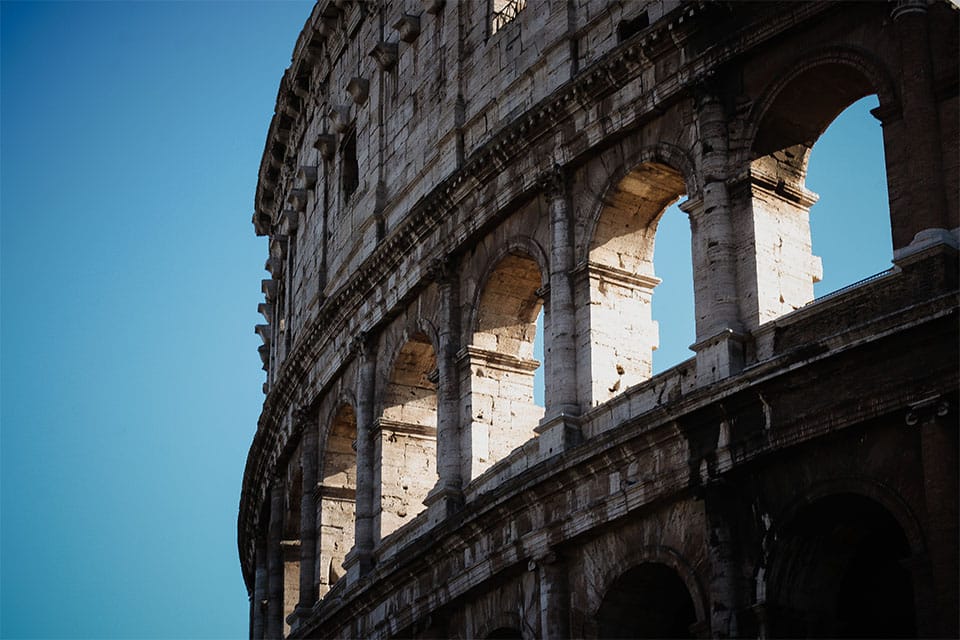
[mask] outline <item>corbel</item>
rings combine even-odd
[[[306,165],[302,165],[298,168],[296,176],[298,182],[304,189],[313,189],[316,185],[318,174],[317,166]]]
[[[262,345],[258,347],[258,352],[260,356],[263,366],[263,370],[266,371],[268,370],[269,356],[269,347],[266,345]]]
[[[255,333],[261,337],[264,346],[269,347],[272,339],[272,327],[268,324],[256,324],[255,327]]]
[[[317,22],[315,26],[315,31],[323,38],[329,38],[334,34],[338,26],[338,21],[336,17],[330,16],[322,16]]]
[[[328,133],[322,133],[317,135],[313,145],[320,153],[322,158],[327,161],[332,160],[335,154],[336,148],[336,136]]]
[[[270,257],[281,261],[285,259],[286,257],[288,245],[288,237],[284,235],[275,235],[271,238],[270,245]]]
[[[283,261],[271,256],[266,262],[264,267],[275,279],[279,277],[282,273],[283,269]]]
[[[271,321],[273,313],[273,305],[269,303],[259,303],[257,308],[258,312],[263,316],[268,323]]]
[[[299,212],[294,209],[285,209],[281,215],[281,225],[286,234],[290,235],[297,230],[299,223]]]
[[[365,103],[369,94],[369,80],[358,77],[353,77],[346,86],[346,90],[357,105],[361,105]]]
[[[287,198],[287,202],[296,210],[303,213],[306,209],[307,201],[307,191],[304,189],[291,189]]]
[[[342,133],[349,128],[350,120],[350,109],[349,105],[338,104],[340,105],[332,105],[328,113],[328,115],[331,120],[332,126],[337,133]]]
[[[369,55],[374,58],[379,68],[383,71],[389,71],[396,65],[398,58],[398,44],[389,42],[380,42],[370,51]]]
[[[400,39],[405,42],[410,43],[414,42],[421,32],[419,15],[403,13],[400,18],[392,27],[398,31]]]
[[[261,279],[261,289],[268,303],[275,301],[277,290],[277,281],[272,279]]]

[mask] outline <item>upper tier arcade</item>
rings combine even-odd
[[[320,0],[306,21],[279,89],[259,171],[252,224],[269,242],[259,326],[266,398],[244,472],[238,527],[239,555],[251,601],[251,637],[616,637],[654,635],[871,635],[850,593],[889,593],[887,628],[906,633],[957,634],[956,429],[957,386],[958,108],[958,12],[945,2],[676,2],[668,0]],[[817,301],[813,294],[823,269],[811,239],[810,212],[819,198],[805,184],[811,149],[837,115],[865,96],[877,96],[889,204],[890,269]],[[653,265],[659,223],[676,202],[689,223],[695,335],[690,359],[654,376],[653,357],[662,330],[651,307],[662,278]],[[824,557],[813,542],[839,529],[854,531]],[[890,569],[875,579],[836,570],[859,563]],[[648,600],[674,617],[655,620],[630,603]],[[542,407],[534,393],[537,371],[545,381]],[[533,352],[537,331],[543,331],[542,363]]]

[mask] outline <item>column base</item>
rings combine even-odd
[[[730,329],[726,329],[715,335],[689,347],[696,352],[696,382],[698,387],[702,387],[726,378],[737,373],[743,369],[745,361],[745,346],[747,337]]]
[[[534,430],[538,435],[540,457],[545,458],[563,452],[580,444],[583,440],[579,416],[562,413],[551,418],[544,418]]]
[[[362,577],[370,573],[374,566],[374,559],[372,549],[359,549],[355,546],[346,555],[344,559],[343,564],[346,574],[344,577],[348,586],[352,586],[358,582]]]
[[[454,515],[462,509],[464,504],[464,495],[459,485],[449,485],[438,483],[428,494],[423,502],[427,507],[427,513],[431,527]]]

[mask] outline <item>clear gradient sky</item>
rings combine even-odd
[[[278,85],[311,4],[306,2],[2,3],[0,10],[0,486],[0,637],[14,638],[241,638],[247,634],[247,601],[236,552],[236,516],[244,462],[262,402],[258,339],[253,332],[267,246],[250,225],[257,171]],[[814,251],[823,257],[826,276],[818,295],[888,267],[891,255],[879,124],[867,113],[873,97],[847,110],[815,147],[808,185],[823,197],[812,213]],[[657,371],[687,358],[693,335],[688,226],[681,213],[668,212],[658,234],[656,268],[663,281],[654,298],[663,344],[656,356]]]

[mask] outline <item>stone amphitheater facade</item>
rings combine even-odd
[[[946,2],[779,3],[562,0],[320,0],[306,22],[280,87],[259,173],[253,225],[269,242],[260,333],[266,397],[244,473],[238,523],[240,561],[250,598],[250,637],[431,638],[958,636],[958,12]],[[872,93],[878,97],[889,198],[891,269],[819,300],[812,293],[822,267],[811,248],[809,210],[818,197],[804,186],[810,148],[831,121],[851,103]],[[652,262],[657,224],[666,207],[680,197],[691,228],[696,338],[693,358],[652,376],[658,329],[649,309],[658,283]],[[545,408],[533,402],[533,328],[543,310]]]

